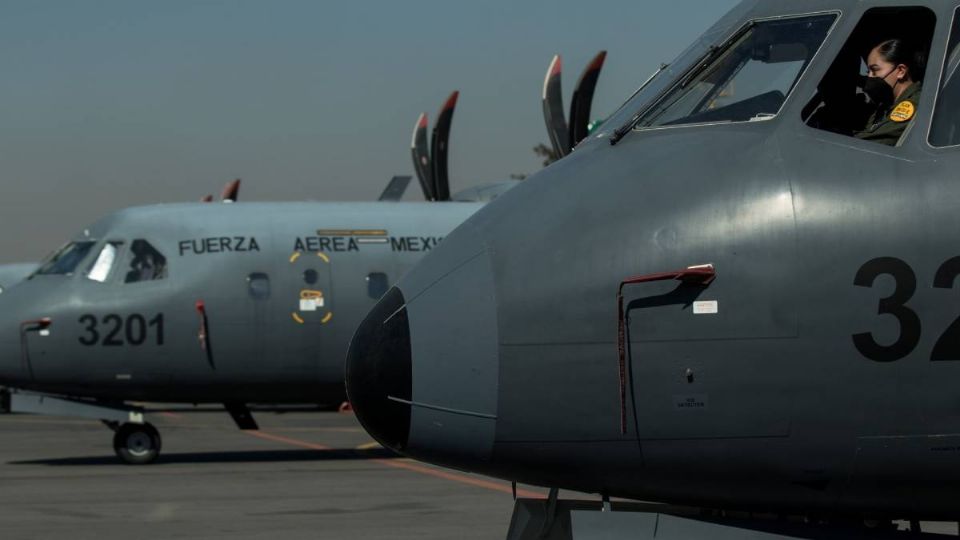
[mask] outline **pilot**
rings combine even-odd
[[[863,89],[876,108],[861,130],[854,132],[855,137],[888,145],[895,146],[917,112],[922,89],[921,80],[925,67],[925,55],[904,40],[892,39],[876,45],[870,52],[866,60],[868,72]]]

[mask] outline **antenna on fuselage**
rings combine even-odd
[[[459,91],[454,91],[447,99],[439,113],[432,132],[432,142],[428,148],[427,135],[428,118],[426,112],[420,115],[415,126],[411,143],[411,153],[415,170],[426,200],[431,201],[450,201],[450,195],[448,165],[448,147],[453,115],[458,101]]]

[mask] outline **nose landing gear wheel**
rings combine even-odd
[[[153,462],[159,455],[161,447],[161,439],[158,431],[150,423],[140,424],[125,423],[115,432],[113,444],[116,455],[127,464],[147,464]]]

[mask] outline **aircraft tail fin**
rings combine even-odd
[[[410,176],[394,176],[390,181],[378,199],[380,201],[398,201],[402,199],[412,179]]]

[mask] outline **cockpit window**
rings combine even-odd
[[[934,12],[925,7],[891,6],[872,8],[866,11],[850,34],[818,84],[813,96],[801,112],[802,119],[809,127],[893,147],[909,132],[918,112],[928,105],[930,89],[923,88],[926,58],[929,52],[937,20]],[[868,64],[874,50],[884,51],[880,59],[885,64],[907,67],[906,75],[892,71],[885,65]],[[898,94],[891,91],[895,82],[900,89]],[[907,80],[911,82],[905,88],[901,83]]]
[[[696,123],[741,122],[763,120],[774,117],[822,44],[836,18],[835,14],[820,15],[752,22],[731,38],[725,45],[713,48],[649,109],[640,118],[636,125],[640,128],[681,125]]]
[[[117,258],[117,254],[122,246],[122,242],[114,241],[105,243],[97,258],[86,275],[91,280],[103,283],[107,280]]]
[[[95,244],[95,241],[81,241],[77,242],[71,242],[65,245],[51,256],[35,271],[33,275],[69,275],[73,273],[78,266],[87,256]]]
[[[938,95],[929,141],[932,146],[939,147],[956,146],[960,145],[960,8],[954,12],[954,18],[941,80],[941,88]]]
[[[123,282],[130,283],[166,279],[167,271],[167,265],[166,258],[146,240],[136,239],[131,244],[128,257],[129,261],[128,271]]]

